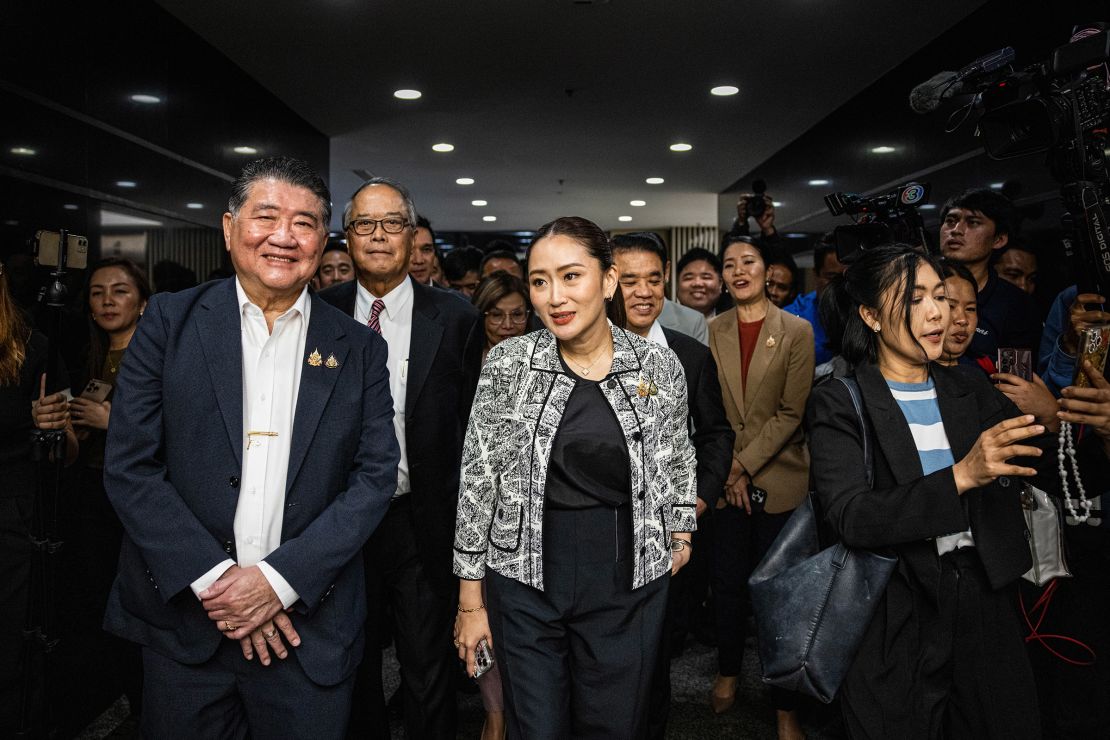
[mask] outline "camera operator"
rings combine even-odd
[[[777,244],[780,238],[775,226],[775,210],[773,199],[765,193],[761,194],[744,193],[739,196],[736,207],[737,217],[729,231],[722,240],[722,245],[729,243],[729,238],[735,236],[750,236],[760,242],[761,246],[772,246]],[[749,205],[753,200],[762,196],[764,205],[762,213],[748,213],[752,210]],[[749,218],[754,221],[759,233],[752,234],[749,227]]]
[[[940,244],[943,255],[965,265],[977,281],[979,325],[970,347],[971,354],[995,357],[1000,346],[1032,350],[1035,360],[1039,345],[1041,325],[1039,312],[1031,297],[1013,284],[1000,278],[991,267],[991,260],[996,251],[1005,248],[1014,234],[1015,212],[1010,199],[990,189],[970,189],[948,200],[941,212]]]

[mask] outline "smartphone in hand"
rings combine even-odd
[[[484,639],[477,644],[475,651],[475,671],[474,676],[475,680],[493,668],[494,658],[486,640]]]

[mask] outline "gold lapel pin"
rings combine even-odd
[[[307,360],[307,364],[313,367],[317,367],[321,366],[322,362],[322,358],[320,354],[317,349],[313,349],[315,350],[308,356]]]
[[[334,354],[330,353],[328,357],[324,364],[327,368],[332,369],[338,368],[339,364]]]
[[[766,341],[766,347],[769,348],[773,348],[776,344],[776,342],[773,336],[770,336]]]
[[[638,397],[643,398],[656,395],[658,394],[658,388],[654,381],[645,381],[640,379],[637,385],[637,393]]]

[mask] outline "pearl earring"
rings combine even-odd
[[[880,324],[875,324],[873,327],[874,332],[878,333],[882,330]]]

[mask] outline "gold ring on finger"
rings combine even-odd
[[[272,631],[268,632],[263,631],[262,633],[267,640],[273,639],[277,635],[277,630],[273,629]]]

